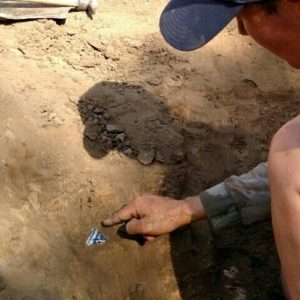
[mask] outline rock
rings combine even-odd
[[[148,80],[147,79],[147,83],[152,86],[158,86],[162,84],[163,80],[162,78],[152,78]]]
[[[84,136],[92,141],[95,141],[97,139],[100,128],[96,125],[94,126],[88,126],[84,132]]]
[[[224,270],[223,273],[225,277],[231,279],[235,279],[237,276],[239,272],[239,271],[235,266],[231,266],[230,268]]]
[[[231,289],[231,295],[233,296],[232,299],[235,300],[245,300],[249,297],[247,297],[247,293],[245,289],[240,287],[232,286],[231,287],[230,285],[226,287],[229,289]]]
[[[98,52],[104,51],[102,50],[106,47],[100,42],[102,41],[96,40],[89,40],[87,41],[88,45],[89,45],[95,50],[100,51]]]
[[[101,138],[102,144],[103,142],[104,149],[109,150],[113,148],[113,145],[111,139],[105,136],[102,136]]]
[[[85,57],[87,58],[82,58],[80,61],[80,67],[85,68],[94,68],[98,65],[100,65],[100,60],[93,57],[89,58],[91,57]]]
[[[107,123],[107,122],[102,115],[99,115],[98,118],[99,122],[104,125],[108,124]]]
[[[125,149],[123,152],[125,155],[131,156],[133,154],[133,150],[130,148]]]
[[[115,138],[115,140],[122,142],[123,142],[125,138],[125,134],[123,133],[119,133],[121,134],[117,134]]]
[[[178,74],[175,74],[170,77],[175,81],[178,81],[183,79],[183,77],[182,76]]]
[[[153,150],[146,150],[144,151],[140,151],[140,153],[139,153],[137,158],[139,162],[140,162],[145,165],[148,165],[152,163],[155,157],[155,151]]]
[[[103,114],[104,112],[104,110],[98,107],[96,109],[95,107],[94,113],[97,114]]]
[[[156,155],[156,159],[155,157],[156,161],[163,163],[165,162],[165,160],[161,152],[157,152]]]
[[[87,130],[84,134],[85,137],[92,141],[95,141],[97,138],[97,134],[93,132],[88,131]]]
[[[76,35],[76,31],[69,28],[66,32],[66,33],[68,36],[72,36]]]
[[[103,114],[103,116],[105,120],[109,120],[110,116],[107,112]]]
[[[184,160],[186,155],[185,154],[182,150],[176,150],[174,154],[173,152],[172,158],[174,161],[179,162],[183,161]]]
[[[143,41],[135,39],[129,39],[125,41],[125,44],[128,45],[128,46],[133,48],[138,49],[143,46]]]
[[[107,46],[103,51],[103,54],[106,59],[110,59],[114,61],[118,61],[120,58],[121,54],[115,47],[111,46]]]
[[[107,124],[106,127],[107,132],[112,133],[121,133],[125,131],[119,126],[115,124]]]

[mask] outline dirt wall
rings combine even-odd
[[[278,263],[274,248],[270,223],[266,223],[213,235],[205,222],[195,224],[141,246],[134,241],[121,239],[116,232],[116,228],[103,230],[111,240],[103,246],[87,248],[84,243],[92,227],[99,227],[103,218],[140,193],[155,193],[179,198],[197,193],[230,175],[245,172],[267,157],[268,145],[274,131],[299,112],[299,74],[245,37],[238,37],[234,22],[205,48],[191,53],[178,52],[166,45],[158,31],[158,19],[164,3],[160,1],[147,1],[140,3],[123,2],[116,4],[102,1],[95,19],[90,22],[83,13],[72,13],[64,25],[45,20],[0,25],[0,178],[2,183],[0,187],[0,299],[50,299],[60,300],[135,299],[280,299],[281,293]],[[147,165],[141,164],[140,151],[153,163]],[[114,125],[118,132],[109,131],[106,125]]]

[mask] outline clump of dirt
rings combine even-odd
[[[181,162],[185,159],[185,154],[183,150],[184,144],[184,139],[180,132],[180,127],[171,116],[167,107],[159,98],[150,95],[145,89],[140,86],[134,86],[127,83],[102,82],[91,89],[81,98],[78,104],[78,108],[85,128],[84,133],[84,145],[89,153],[96,158],[100,158],[112,150],[116,150],[132,158],[135,158],[143,164],[147,165],[155,161],[167,164],[176,164]]]

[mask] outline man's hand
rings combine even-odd
[[[199,196],[189,197],[183,200],[177,200],[170,198],[151,195],[145,195],[143,196],[139,196],[134,200],[117,211],[111,216],[103,221],[103,226],[112,226],[126,221],[126,230],[128,234],[142,234],[146,239],[151,240],[156,236],[168,233],[180,227],[188,224],[196,220],[205,219],[205,213]]]

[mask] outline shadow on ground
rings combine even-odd
[[[282,95],[265,95],[261,93],[255,98],[259,113],[253,120],[253,130],[246,132],[237,124],[233,127],[221,127],[215,128],[211,125],[176,119],[170,112],[163,100],[147,91],[143,87],[131,85],[127,83],[102,82],[95,85],[82,96],[78,105],[80,115],[85,126],[84,131],[83,143],[86,150],[93,158],[100,159],[113,149],[145,164],[156,163],[163,164],[167,170],[165,180],[160,189],[160,194],[179,198],[194,194],[222,180],[233,173],[241,173],[266,158],[269,139],[277,128],[289,118],[298,104],[296,100],[287,110],[283,110],[285,102]],[[272,235],[271,224],[267,222],[249,227],[225,231],[212,237],[209,226],[204,222],[199,222],[170,234],[172,261],[182,299],[247,299],[266,299],[282,299],[279,271],[279,266]],[[270,110],[264,109],[271,101],[277,104]],[[272,121],[273,116],[283,111],[277,121]]]

